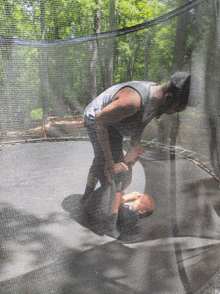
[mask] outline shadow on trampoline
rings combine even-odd
[[[79,201],[82,196],[81,194],[74,194],[65,198],[62,203],[62,207],[65,211],[69,213],[70,218],[84,227],[90,230],[94,233],[100,236],[106,235],[105,234],[107,223],[104,222],[104,218],[102,222],[92,219],[85,213],[83,209],[79,203]],[[121,241],[137,242],[138,238],[139,231],[139,227],[135,226],[131,228],[123,228],[119,226],[118,228],[121,233],[121,235],[119,239]]]
[[[1,203],[1,230],[3,238],[1,240],[1,274],[3,274],[3,269],[9,277],[13,270],[13,277],[8,281],[6,275],[1,284],[1,289],[3,294],[12,293],[39,293],[91,293],[103,293],[103,289],[105,288],[106,293],[147,293],[144,291],[136,291],[133,287],[133,278],[142,271],[143,265],[139,266],[139,250],[126,247],[122,244],[115,241],[104,244],[82,252],[75,250],[64,248],[57,238],[41,229],[47,226],[60,221],[56,219],[60,216],[52,214],[45,218],[39,218],[22,210],[18,210],[8,203]],[[146,252],[141,251],[141,259],[151,253],[147,249]],[[22,264],[16,264],[17,258],[21,253],[22,257]],[[168,263],[168,256],[164,256],[163,260]],[[140,281],[142,289],[145,281]],[[24,273],[22,270],[21,265],[26,268]],[[165,287],[162,282],[160,287]]]
[[[173,283],[177,277],[177,272],[172,265],[172,244],[163,245],[159,244],[149,247],[144,246],[136,248],[129,248],[120,243],[114,241],[92,249],[85,252],[81,252],[75,255],[74,253],[70,252],[67,258],[67,267],[71,278],[73,282],[68,284],[67,289],[74,289],[63,293],[87,293],[86,290],[89,285],[90,289],[89,293],[104,293],[103,289],[105,289],[105,293],[143,293],[163,293],[164,289],[168,293],[179,293],[177,292],[173,292],[174,288],[178,289],[178,285],[174,286]],[[160,260],[160,265],[157,264],[156,260]]]
[[[1,234],[0,253],[1,266],[0,264],[1,277],[1,281],[5,279],[9,276],[16,276],[27,272],[35,268],[46,264],[57,257],[57,249],[60,245],[58,240],[51,234],[43,230],[45,226],[59,222],[59,214],[49,214],[47,218],[40,218],[23,210],[18,210],[8,203],[0,203],[0,230]],[[22,258],[22,262],[18,259]],[[16,263],[20,261],[20,265]]]
[[[115,241],[109,242],[101,246],[97,246],[87,251],[75,253],[70,251],[66,258],[66,268],[70,276],[70,282],[63,287],[64,293],[104,293],[103,289],[105,289],[105,293],[137,293],[129,283],[125,283],[129,278],[129,268],[132,254],[134,250],[126,247]]]
[[[96,223],[90,219],[88,215],[84,212],[83,208],[80,204],[80,199],[82,196],[82,194],[74,194],[65,198],[62,203],[62,207],[65,211],[69,213],[69,217],[84,227],[89,229],[90,230],[94,233],[100,236],[103,236],[105,231],[105,224],[103,223]]]
[[[68,275],[68,280],[62,287],[61,293],[103,293],[103,288],[108,293],[142,293],[194,293],[204,285],[204,281],[209,280],[212,275],[216,272],[216,263],[213,258],[210,262],[210,255],[215,256],[219,252],[220,244],[193,248],[189,248],[190,244],[189,240],[174,241],[175,243],[180,242],[184,259],[178,261],[178,267],[175,263],[173,252],[173,241],[169,238],[163,240],[159,243],[154,243],[149,246],[143,244],[138,246],[128,247],[115,241],[104,244],[83,252],[76,252],[70,251],[65,258],[65,270]],[[180,276],[179,268],[183,269],[187,268],[188,281],[184,280],[184,275]],[[190,284],[187,289],[186,283]],[[181,286],[180,279],[183,279]],[[185,291],[181,288],[184,286]]]
[[[137,236],[124,234],[119,242],[111,239],[93,234],[81,221],[86,221],[82,215],[76,213],[79,208],[77,204],[84,187],[86,173],[89,167],[90,143],[74,142],[53,143],[3,147],[3,168],[5,172],[2,178],[2,202],[0,206],[0,227],[2,238],[0,242],[1,274],[1,291],[5,294],[42,293],[72,294],[89,293],[174,293],[183,294],[197,291],[218,271],[220,262],[219,249],[220,245],[219,236],[219,190],[217,182],[209,175],[195,165],[184,159],[175,159],[176,173],[172,174],[172,165],[175,160],[169,160],[166,154],[158,157],[158,152],[148,150],[140,160],[144,170],[143,179],[139,172],[134,180],[138,191],[141,183],[145,184],[144,190],[155,199],[156,209],[152,215],[139,221]],[[174,228],[178,228],[176,236],[173,234]],[[74,188],[76,194],[71,194]]]
[[[220,211],[219,188],[219,182],[212,178],[205,178],[185,185],[183,191],[184,195],[184,199],[181,200],[179,210],[184,210],[182,207],[187,205],[187,210],[185,209],[184,218],[182,214],[180,225],[179,223],[179,230],[181,231],[181,235],[186,236],[194,236],[204,238],[211,238],[220,239]],[[190,203],[190,205],[187,204]]]

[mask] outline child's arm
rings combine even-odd
[[[118,213],[118,210],[121,203],[120,203],[122,196],[124,193],[125,192],[116,192],[115,195],[113,210],[113,212],[111,213],[115,214],[113,213]]]
[[[129,170],[128,166],[124,163],[122,162],[118,162],[120,163],[116,163],[114,166],[115,173],[117,174],[121,172],[125,172],[129,171]]]
[[[131,193],[124,195],[126,194],[122,195],[121,194],[120,204],[130,201],[132,201],[136,200],[141,197],[142,194],[138,192],[137,193],[136,191]]]
[[[113,211],[113,213],[117,213],[118,211],[119,205],[124,203],[128,201],[133,201],[141,197],[142,194],[138,193],[140,192],[133,192],[126,195],[125,194],[122,190],[121,192],[116,192],[115,197]]]

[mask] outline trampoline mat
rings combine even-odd
[[[121,236],[119,240],[97,234],[84,223],[84,219],[71,214],[68,210],[68,204],[74,203],[74,195],[81,195],[84,191],[87,175],[93,156],[93,152],[90,142],[79,141],[26,144],[3,147],[1,151],[1,186],[0,221],[1,239],[0,243],[1,273],[0,277],[2,293],[77,293],[198,293],[215,274],[219,270],[220,258],[219,249],[220,207],[218,183],[208,174],[189,161],[179,158],[169,161],[169,154],[148,148],[134,168],[132,184],[126,192],[136,191],[149,193],[154,199],[157,210],[149,217],[141,219],[135,232],[127,232]]]

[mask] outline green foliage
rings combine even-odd
[[[30,112],[30,118],[33,119],[42,119],[43,117],[43,111],[40,107],[39,109],[35,109]]]
[[[17,89],[16,96],[28,115],[32,109],[40,109],[44,99],[48,99],[48,108],[54,108],[64,104],[86,106],[90,100],[90,85],[91,81],[90,67],[94,42],[77,41],[61,46],[50,45],[46,47],[40,46],[23,46],[17,47],[0,40],[0,86],[10,87],[10,76],[14,76]],[[108,31],[110,27],[109,13],[110,15],[110,0],[43,0],[39,1],[31,0],[5,0],[0,2],[0,36],[12,38],[16,37],[28,40],[49,41],[80,37],[93,34],[96,10],[101,5],[101,32]],[[114,57],[114,84],[131,80],[142,80],[146,79],[158,82],[163,82],[169,77],[172,65],[174,43],[176,36],[176,19],[165,22],[154,27],[123,36],[115,38]],[[142,23],[156,18],[180,5],[180,0],[115,0],[115,28],[120,29]],[[103,79],[107,81],[109,58],[109,49],[112,44],[111,39],[99,40],[99,52],[96,66],[97,90],[98,94],[104,90]],[[191,50],[196,38],[193,32],[196,21],[194,15],[189,22],[189,34],[186,46],[185,63],[189,62]],[[8,72],[7,65],[10,58],[14,73]],[[46,63],[41,60],[44,51]],[[41,89],[43,84],[46,89]]]

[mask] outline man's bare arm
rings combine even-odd
[[[141,141],[143,133],[143,131],[142,129],[139,133],[135,133],[137,134],[131,136],[131,146],[134,146],[141,145]]]
[[[137,161],[139,158],[139,156],[145,152],[144,148],[141,145],[141,140],[143,132],[142,129],[140,132],[131,136],[131,146],[124,158],[125,162],[126,163],[130,163],[128,164],[134,165]]]
[[[103,150],[106,160],[105,173],[109,181],[114,174],[114,164],[112,156],[111,151],[107,127],[115,124],[125,118],[131,116],[139,110],[141,102],[141,98],[139,94],[134,90],[128,87],[126,87],[117,93],[113,102],[107,106],[96,116],[95,121],[97,128],[97,133],[98,139]]]
[[[96,124],[102,124],[107,126],[116,124],[118,122],[127,117],[131,116],[136,113],[139,109],[141,104],[141,98],[138,92],[131,88],[127,87],[125,87],[117,93],[115,97],[113,102],[108,105],[96,116],[95,120]]]

